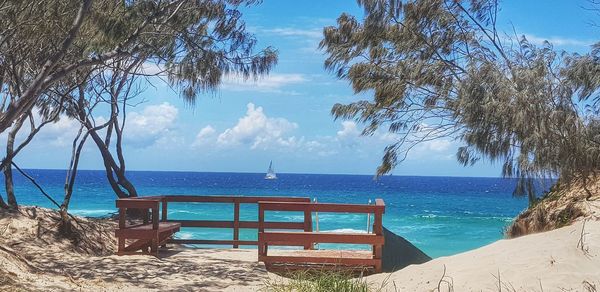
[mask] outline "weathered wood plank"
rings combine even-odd
[[[185,195],[167,195],[163,196],[164,200],[168,202],[193,202],[216,203],[233,203],[237,201],[244,204],[258,203],[260,201],[268,201],[291,202],[310,202],[310,198],[298,197],[280,197],[258,196],[207,196]]]
[[[210,240],[190,239],[171,239],[167,241],[168,243],[185,244],[201,244],[224,245],[235,245],[233,244],[242,245],[257,245],[258,243],[257,241],[245,240]]]
[[[161,201],[160,199],[145,199],[147,198],[141,199],[133,199],[126,198],[128,199],[117,199],[116,202],[116,207],[119,208],[129,208],[146,209],[150,209],[155,207],[157,208]]]
[[[264,232],[259,234],[259,241],[269,243],[272,241],[296,243],[339,243],[358,244],[381,245],[384,243],[384,237],[375,234],[357,233],[336,233],[314,232]]]
[[[234,221],[227,221],[205,220],[180,220],[170,219],[166,222],[173,222],[180,223],[182,227],[196,227],[219,228],[234,228]],[[301,230],[305,227],[303,222],[265,222],[265,229],[282,229]],[[258,229],[259,221],[239,221],[239,228],[244,229]]]
[[[302,263],[306,264],[317,263],[331,264],[350,265],[355,265],[374,266],[381,261],[376,259],[356,258],[350,258],[328,257],[318,257],[296,256],[259,256],[259,261],[262,261],[266,263]]]
[[[382,212],[386,206],[376,205],[343,204],[325,203],[317,203],[285,202],[261,201],[258,205],[262,205],[265,211],[296,211],[300,212],[304,211],[317,212],[351,213],[371,213]]]

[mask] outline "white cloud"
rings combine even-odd
[[[160,139],[164,139],[171,134],[179,112],[177,108],[167,102],[157,105],[151,105],[147,106],[140,112],[129,112],[127,118],[124,130],[124,139],[126,139],[127,144],[140,147],[150,146]]]
[[[337,132],[337,137],[340,138],[346,138],[353,137],[351,138],[358,136],[360,133],[357,128],[356,122],[352,121],[343,121],[342,124],[342,128],[341,130]]]
[[[282,37],[291,38],[301,41],[302,45],[296,46],[301,53],[308,53],[314,60],[314,54],[320,54],[319,44],[323,37],[323,26],[317,26],[319,27],[307,28],[301,28],[285,27],[265,29],[259,29],[260,33]]]
[[[349,146],[355,145],[361,141],[376,143],[380,142],[391,143],[396,142],[400,138],[398,134],[385,131],[378,130],[373,133],[373,135],[367,136],[362,136],[362,131],[354,121],[343,121],[341,130],[337,131],[336,136],[337,141],[338,141],[344,145]]]
[[[434,139],[436,140],[427,141],[422,143],[422,147],[425,149],[435,152],[445,152],[449,149],[452,144],[453,143],[449,140],[445,139]]]
[[[209,125],[201,129],[196,138],[200,140],[203,140],[213,135],[216,131],[212,126]]]
[[[140,67],[137,72],[137,73],[141,74],[150,75],[154,75],[164,77],[166,76],[166,70],[164,66],[165,65],[160,65],[155,63],[149,62],[144,62]]]
[[[377,133],[377,137],[382,141],[388,143],[393,143],[398,141],[401,137],[399,134],[390,132],[388,131],[384,131],[386,132],[379,132]]]
[[[586,47],[590,46],[595,42],[592,40],[586,40],[570,38],[561,37],[557,36],[545,37],[536,36],[531,34],[526,34],[522,35],[530,42],[536,45],[543,45],[546,40],[553,45],[558,46],[565,46]]]
[[[298,140],[294,137],[285,137],[285,134],[299,127],[298,125],[283,118],[275,118],[267,117],[263,111],[263,107],[257,107],[252,103],[247,104],[247,111],[245,116],[239,119],[237,124],[231,128],[228,128],[217,137],[217,143],[224,146],[249,145],[251,149],[265,149],[273,147],[288,147],[295,144]]]
[[[294,94],[294,92],[288,91],[283,91],[282,89],[290,85],[299,84],[307,82],[309,80],[302,74],[271,74],[255,80],[253,79],[244,80],[241,76],[233,75],[225,76],[221,87],[223,90],[240,91],[274,92],[275,93],[290,93]]]
[[[207,125],[199,131],[193,143],[192,142],[192,147],[197,147],[211,142],[211,141],[214,137],[216,133],[216,131],[211,125]]]
[[[338,148],[333,146],[332,143],[335,140],[330,137],[320,137],[319,141],[315,140],[306,141],[302,145],[302,149],[310,153],[316,153],[318,156],[323,157],[331,156],[339,153]]]
[[[140,112],[128,112],[123,136],[125,146],[146,147],[159,142],[165,144],[166,142],[171,143],[177,138],[173,136],[173,128],[178,115],[178,109],[172,105],[166,102],[158,105],[151,105],[147,106]],[[80,125],[78,121],[69,118],[65,116],[61,116],[57,122],[48,124],[36,135],[35,139],[37,143],[41,142],[60,147],[71,146],[73,140],[79,129]],[[97,126],[106,122],[106,117],[99,116],[95,120]],[[29,131],[28,122],[20,132],[20,136],[26,136]],[[104,129],[100,131],[101,136],[104,136]],[[36,121],[41,121],[41,117],[36,117]],[[90,139],[88,143],[94,143]]]
[[[336,139],[340,142],[342,146],[353,146],[357,144],[360,136],[360,132],[357,127],[356,123],[353,121],[343,121],[341,125],[342,125],[342,129],[336,132]]]
[[[281,28],[263,29],[259,30],[263,33],[281,36],[288,37],[299,37],[315,39],[319,39],[323,37],[323,31],[321,28],[307,29],[302,29],[287,27]]]
[[[40,142],[47,143],[53,146],[62,147],[68,146],[72,144],[72,141],[76,135],[80,127],[80,123],[77,121],[66,116],[61,116],[58,121],[45,125],[35,137],[36,142]],[[29,132],[29,125],[27,120],[19,133],[19,136],[26,137]],[[41,122],[42,118],[36,114],[35,120],[38,125]]]

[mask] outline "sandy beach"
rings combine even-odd
[[[600,292],[600,22],[600,0],[560,1],[431,0],[283,1],[239,0],[149,0],[141,1],[77,0],[0,1],[0,193],[0,291],[189,291],[342,292],[567,291]]]
[[[22,211],[29,216],[19,215],[6,216],[0,219],[0,277],[0,290],[3,284],[10,290],[15,287],[24,290],[54,291],[67,290],[100,291],[159,291],[163,290],[194,291],[254,291],[259,289],[262,284],[269,276],[263,264],[258,262],[256,250],[250,249],[193,249],[172,245],[166,250],[162,250],[159,258],[146,255],[117,256],[113,254],[116,248],[114,237],[111,232],[116,226],[113,221],[77,218],[85,228],[97,228],[88,234],[89,240],[82,240],[79,244],[80,248],[75,250],[69,240],[55,240],[56,232],[48,227],[52,227],[49,218],[54,213],[48,209],[28,208]],[[32,216],[32,210],[36,210],[34,219]]]
[[[508,240],[501,240],[475,250],[452,256],[438,258],[424,264],[411,266],[391,274],[384,273],[367,277],[369,282],[376,283],[387,282],[386,291],[394,291],[394,286],[400,291],[431,291],[440,287],[440,291],[451,291],[450,286],[456,291],[596,291],[600,286],[600,221],[586,221],[585,228],[582,220],[575,224],[555,230]]]
[[[256,249],[192,249],[173,245],[158,258],[144,255],[115,256],[109,248],[114,248],[114,241],[109,234],[114,225],[111,221],[80,218],[81,224],[98,228],[89,235],[95,237],[93,242],[82,241],[78,247],[60,251],[73,245],[67,240],[50,242],[55,234],[40,215],[47,215],[48,209],[37,209],[35,218],[31,217],[31,209],[27,209],[30,215],[6,216],[0,219],[0,287],[4,290],[56,291],[67,290],[94,291],[155,291],[166,290],[189,291],[251,291],[266,290],[264,284],[271,279],[279,277],[266,271],[264,265],[258,262]],[[365,278],[374,290],[381,288],[385,291],[432,291],[438,288],[442,291],[595,291],[600,285],[600,222],[595,220],[581,220],[572,225],[555,230],[496,242],[478,249],[452,256],[438,258],[424,264],[410,266],[397,272],[372,275]],[[97,249],[102,246],[109,246],[107,250]]]

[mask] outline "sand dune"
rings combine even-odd
[[[68,241],[56,241],[49,221],[40,220],[40,214],[47,217],[51,211],[37,208],[37,217],[29,215],[0,215],[0,290],[28,290],[51,291],[75,290],[84,291],[157,291],[166,290],[189,291],[258,291],[266,281],[277,276],[267,272],[263,264],[257,262],[256,250],[230,249],[192,249],[174,246],[162,253],[160,258],[149,256],[122,256],[110,255],[114,249],[114,241],[109,234],[115,224],[108,222],[96,222],[90,219],[80,219],[91,226],[101,225],[103,232],[93,231],[96,237],[85,246],[73,248]],[[600,291],[600,221],[588,220],[555,230],[508,240],[502,240],[481,248],[453,256],[438,258],[419,265],[412,265],[394,273],[373,275],[365,278],[375,289],[385,283],[384,291],[432,291],[440,287],[442,291],[481,291]]]
[[[375,284],[386,281],[386,291],[430,291],[441,287],[440,291],[449,291],[449,286],[453,286],[453,291],[600,291],[600,221],[586,221],[585,226],[582,220],[575,224],[555,230],[508,240],[501,240],[478,249],[452,256],[438,258],[420,265],[412,265],[391,274],[384,273],[367,277],[368,281]]]

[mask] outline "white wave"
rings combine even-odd
[[[324,230],[319,231],[321,232],[325,232],[340,233],[366,233],[366,230],[361,230],[349,228],[340,228],[342,229]]]
[[[275,219],[283,219],[292,221],[296,222],[305,220],[304,219],[304,215],[280,215],[278,216],[272,216],[274,217],[278,217]]]
[[[116,210],[102,209],[72,209],[74,210],[70,210],[70,213],[77,215],[84,216],[98,216],[107,215],[116,212]]]
[[[198,212],[196,212],[185,210],[171,210],[173,211],[168,211],[168,215],[181,213],[186,214],[192,214],[196,215],[197,214],[202,214]]]
[[[420,218],[445,218],[449,216],[443,216],[432,214],[428,214],[424,215],[416,215]]]
[[[194,234],[190,232],[178,232],[177,234],[177,238],[182,239],[189,239],[193,238],[193,236]]]

